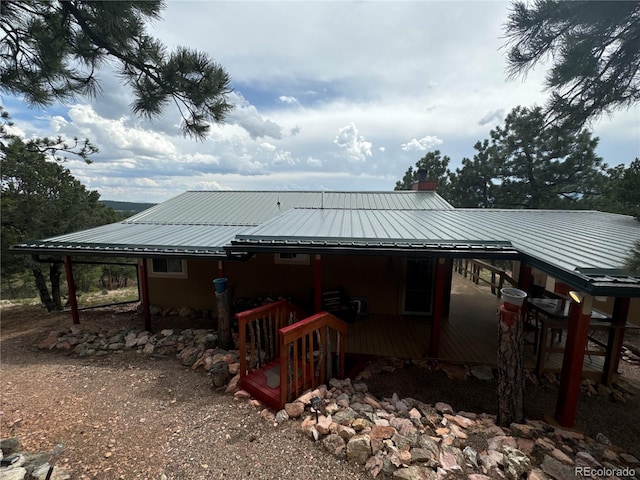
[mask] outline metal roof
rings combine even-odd
[[[194,225],[168,224],[139,224],[127,222],[111,224],[47,239],[19,244],[13,249],[36,253],[61,254],[109,254],[117,256],[146,256],[174,254],[185,257],[196,256],[228,256],[222,247],[238,234],[244,232],[251,227],[241,226]]]
[[[636,241],[640,240],[640,223],[631,217],[592,211],[461,209],[441,211],[400,211],[324,210],[295,209],[237,236],[234,243],[239,245],[245,242],[270,242],[303,243],[333,240],[370,242],[419,241],[435,244],[467,244],[508,243],[529,256],[550,261],[562,269],[580,271],[593,268],[619,270]]]
[[[640,223],[628,216],[592,211],[465,209],[433,211],[381,211],[296,209],[273,219],[258,227],[238,235],[233,241],[229,252],[278,246],[320,249],[323,245],[357,249],[361,248],[400,247],[437,253],[447,248],[451,255],[466,253],[476,255],[481,247],[489,251],[500,247],[506,251],[509,245],[537,266],[546,266],[571,275],[603,280],[603,275],[623,275],[622,268],[635,243],[640,239]],[[640,279],[624,281],[640,289]]]
[[[145,255],[150,253],[159,254],[177,254],[227,257],[223,248],[237,234],[297,207],[314,208],[356,208],[365,210],[426,209],[452,209],[453,207],[433,191],[340,192],[302,191],[188,191],[117,223],[37,241],[25,242],[15,246],[15,250],[33,253],[82,253]]]
[[[188,191],[131,217],[125,222],[130,223],[178,223],[192,225],[200,224],[215,225],[258,225],[293,208],[317,208],[379,210],[409,210],[452,209],[453,207],[434,191],[346,192],[328,191]]]
[[[264,191],[190,191],[157,205],[122,222],[14,246],[14,250],[30,253],[137,256],[176,255],[187,257],[219,258],[251,252],[295,249],[322,252],[396,253],[406,255],[435,255],[486,258],[495,257],[520,258],[554,276],[587,279],[594,285],[612,285],[618,283],[634,287],[633,295],[640,295],[640,278],[624,276],[620,270],[636,241],[640,240],[640,223],[631,217],[592,211],[454,209],[437,194],[429,191],[358,192]]]

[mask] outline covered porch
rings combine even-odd
[[[440,327],[440,341],[438,361],[456,364],[497,366],[498,350],[498,329],[497,308],[501,302],[491,291],[490,287],[478,285],[454,271],[452,280],[450,308],[448,317],[443,318]],[[429,352],[431,336],[431,320],[428,316],[410,315],[388,315],[373,314],[365,316],[358,316],[355,322],[349,325],[349,333],[346,340],[346,354],[351,355],[370,355],[385,356],[408,359],[431,359]],[[604,357],[592,355],[585,358],[583,369],[583,377],[599,380],[604,367]],[[532,371],[536,370],[539,348],[534,349],[534,335],[525,335],[525,368]],[[563,353],[555,352],[544,352],[544,372],[560,373],[562,367]],[[553,337],[554,349],[562,349],[567,335]]]

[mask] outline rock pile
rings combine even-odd
[[[50,463],[55,456],[57,452],[42,452],[34,454],[20,451],[20,444],[17,438],[13,437],[11,438],[0,439],[0,477],[3,480],[22,480],[26,479],[35,480],[45,480],[51,467]],[[70,473],[63,468],[54,465],[50,480],[67,480],[71,478]]]
[[[329,383],[305,394],[276,414],[263,410],[261,415],[267,420],[278,423],[290,419],[300,420],[300,431],[337,457],[361,464],[372,478],[392,478],[396,480],[432,480],[459,479],[482,480],[496,479],[561,480],[582,477],[611,478],[635,478],[640,471],[640,461],[612,445],[608,439],[601,435],[594,439],[579,433],[555,427],[541,421],[528,421],[524,424],[513,424],[506,428],[498,426],[494,415],[455,411],[451,405],[442,402],[430,405],[411,398],[400,399],[395,395],[379,400],[372,396],[363,382],[332,379]],[[311,407],[314,396],[321,400],[321,407]],[[320,410],[316,419],[315,408]]]
[[[93,329],[74,324],[72,327],[64,330],[51,331],[48,336],[36,346],[41,349],[58,350],[73,353],[79,356],[98,355],[103,355],[128,349],[149,355],[169,355],[178,354],[185,365],[190,359],[192,365],[205,351],[215,348],[217,344],[217,334],[216,330],[200,329],[166,329],[154,334],[150,332],[133,328],[109,329]]]

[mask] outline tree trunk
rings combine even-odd
[[[224,349],[233,349],[234,345],[231,333],[230,322],[230,315],[228,297],[228,290],[220,293],[216,291],[217,309],[218,339],[220,347]]]
[[[51,285],[53,301],[55,306],[58,310],[63,310],[63,306],[61,296],[60,285],[61,267],[61,263],[54,263],[50,265],[49,276]]]
[[[36,287],[39,293],[40,298],[42,303],[49,312],[56,309],[56,304],[52,299],[47,286],[46,280],[42,272],[38,266],[32,268],[32,270],[34,275]]]
[[[525,423],[524,400],[525,384],[524,380],[523,339],[523,326],[520,311],[508,310],[503,304],[499,309],[499,339],[498,362],[498,408],[497,423],[501,426],[508,426],[512,423]]]

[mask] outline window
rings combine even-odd
[[[173,258],[154,258],[149,260],[150,270],[150,276],[157,277],[186,278],[188,277],[187,272],[187,264],[185,260]]]
[[[275,254],[275,263],[278,264],[304,265],[309,265],[310,261],[308,254],[284,253]]]

